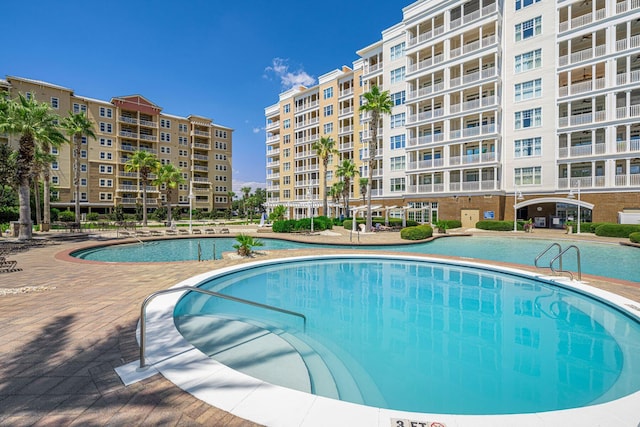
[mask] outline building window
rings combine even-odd
[[[112,118],[112,110],[111,108],[101,107],[99,109],[99,113],[100,117]]]
[[[514,178],[515,184],[516,186],[529,185],[541,185],[541,167],[539,166],[535,167],[517,168],[515,169]]]
[[[405,77],[405,68],[404,66],[393,70],[391,70],[391,77],[390,82],[391,84],[398,83],[404,81]]]
[[[283,128],[285,129],[289,129],[290,127],[290,119],[285,119],[283,122]]]
[[[526,128],[537,127],[541,126],[541,108],[532,109],[521,111],[515,113],[515,129],[521,129]]]
[[[402,58],[404,56],[405,42],[403,42],[399,44],[391,47],[390,50],[390,59],[393,60]]]
[[[285,104],[283,107],[283,112],[285,113],[289,113],[290,111],[290,104]]]
[[[113,196],[112,193],[106,193],[101,192],[99,195],[101,201],[111,201]]]
[[[80,181],[80,186],[86,187],[87,185],[87,179],[85,178],[81,178]]]
[[[88,169],[87,164],[84,163],[80,165],[81,172],[86,173]]]
[[[325,135],[330,135],[333,131],[333,123],[328,123],[323,125],[323,130]]]
[[[390,181],[390,191],[393,192],[404,192],[405,190],[405,178],[403,177],[401,178],[391,178]]]
[[[405,91],[403,90],[404,91],[397,92],[390,95],[390,98],[394,106],[397,106],[405,104]]]
[[[533,80],[521,83],[515,84],[515,101],[517,102],[541,97],[541,92],[542,88],[541,79]]]
[[[535,18],[534,18],[515,25],[515,38],[516,42],[530,38],[535,36],[541,34],[542,28],[542,23],[541,25],[542,17],[540,16]]]
[[[54,109],[58,109],[59,107],[59,99],[56,97],[51,97],[51,107]]]
[[[390,126],[392,128],[401,127],[405,125],[405,114],[404,112],[399,114],[393,115],[391,115]]]
[[[541,52],[541,48],[533,51],[528,52],[521,55],[516,55],[515,60],[515,73],[519,73],[534,69],[540,68],[542,59]]]
[[[81,192],[80,195],[80,200],[83,201],[87,201],[88,197],[87,198],[87,193],[85,192]]]
[[[181,124],[177,125],[179,126],[179,132],[185,132],[189,131],[187,129],[187,125],[185,124]]]
[[[325,117],[333,115],[333,106],[331,105],[324,107],[324,115]]]
[[[100,159],[112,160],[112,153],[108,152],[100,152],[100,156],[99,154]]]
[[[525,157],[541,156],[541,140],[540,136],[535,138],[520,139],[514,141],[515,149],[514,155],[516,158]]]
[[[73,106],[73,113],[76,114],[82,112],[86,113],[87,109],[86,105],[78,104],[79,103],[74,103]]]
[[[59,165],[57,161],[55,161],[51,163],[51,169],[53,170],[57,170],[59,169]]]
[[[290,162],[286,162],[284,163],[283,164],[283,171],[288,171],[291,169],[291,165]]]
[[[161,132],[160,136],[161,141],[171,142],[171,134],[169,133]]]
[[[167,119],[161,119],[160,121],[160,125],[163,129],[164,128],[170,129],[171,127],[171,121]]]
[[[160,148],[160,152],[164,154],[170,154],[171,152],[171,151],[170,147],[161,146]]]
[[[51,176],[51,183],[55,185],[59,184],[59,177],[54,175],[55,176]]]
[[[51,147],[51,154],[54,155],[58,155],[59,153],[59,151],[57,147]]]
[[[393,136],[390,138],[391,144],[391,148],[392,150],[397,149],[401,149],[405,148],[405,135],[403,134],[401,135]]]
[[[100,128],[100,132],[107,133],[112,133],[112,124],[103,122],[100,122],[99,126]]]
[[[333,97],[333,87],[330,87],[323,90],[323,99],[328,99]]]
[[[99,186],[102,187],[113,187],[113,180],[111,179],[107,179],[101,178],[99,181]]]
[[[112,146],[112,139],[100,138],[100,145],[103,146]]]
[[[32,98],[32,94],[31,92],[27,92],[25,93],[25,97],[27,100],[31,100]]]
[[[534,4],[539,2],[542,0],[516,0],[515,5],[515,9],[516,11]]]
[[[99,165],[99,172],[103,174],[112,174],[113,172],[113,166],[111,165]]]
[[[404,156],[400,156],[396,157],[391,157],[390,160],[390,170],[393,171],[401,171],[405,170],[406,166],[406,157]]]
[[[81,150],[80,155],[80,157],[86,159],[87,157],[87,151],[85,150]]]

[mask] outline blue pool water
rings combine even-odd
[[[486,269],[413,259],[340,257],[333,259],[285,261],[229,273],[203,283],[202,287],[235,296],[301,313],[307,316],[306,334],[299,318],[192,293],[181,299],[174,311],[177,326],[187,338],[200,332],[181,328],[181,319],[204,315],[258,321],[287,331],[313,348],[327,361],[339,359],[353,378],[361,393],[353,399],[353,390],[341,393],[341,399],[379,407],[421,412],[464,414],[491,414],[524,413],[565,409],[610,401],[640,390],[640,325],[638,321],[601,302],[546,282]]]
[[[538,239],[480,236],[442,238],[429,242],[410,245],[380,246],[341,246],[345,248],[374,250],[378,249],[425,254],[448,255],[498,261],[528,265],[533,265],[535,257],[552,243],[553,241]],[[114,245],[79,251],[71,254],[79,258],[109,262],[163,262],[197,260],[200,247],[200,259],[206,260],[217,259],[222,258],[222,252],[235,251],[232,246],[236,241],[232,238],[201,238],[199,239],[180,239],[162,240],[142,243]],[[581,252],[581,264],[583,273],[632,281],[640,281],[640,250],[620,245],[588,242],[574,242]],[[337,247],[326,245],[307,244],[275,239],[259,239],[266,244],[258,250],[270,250],[326,247]],[[576,272],[575,253],[568,253],[564,258],[563,268]],[[550,251],[548,256],[542,259],[540,265],[548,265],[552,257],[558,251]],[[563,242],[563,248],[571,243]]]

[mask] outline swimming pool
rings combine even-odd
[[[621,380],[637,390],[639,344],[635,336],[640,308],[632,301],[605,291],[562,279],[542,279],[535,274],[502,267],[489,268],[479,263],[412,256],[377,256],[356,254],[347,256],[350,266],[333,273],[348,280],[326,280],[335,283],[336,291],[322,285],[322,277],[304,268],[295,268],[295,288],[273,269],[273,263],[310,263],[319,274],[327,263],[344,260],[344,256],[320,256],[252,262],[243,266],[227,267],[188,279],[175,286],[192,286],[219,279],[214,289],[227,288],[236,273],[247,278],[263,276],[255,288],[243,283],[237,292],[266,301],[302,304],[308,317],[309,345],[320,342],[317,330],[325,329],[334,335],[348,335],[359,344],[378,341],[388,347],[403,347],[403,341],[432,340],[425,353],[443,349],[448,357],[435,358],[442,363],[452,362],[446,370],[457,383],[486,390],[489,395],[480,397],[483,401],[499,400],[491,393],[500,382],[512,387],[518,382],[531,383],[535,377],[554,378],[558,381],[535,391],[526,387],[517,398],[525,402],[543,395],[539,400],[567,406],[586,404],[590,406],[554,411],[510,414],[514,408],[493,409],[505,415],[455,415],[384,409],[388,405],[374,406],[357,405],[269,384],[221,365],[190,346],[176,328],[174,314],[186,318],[222,316],[227,321],[265,325],[266,318],[233,307],[233,318],[218,309],[225,306],[208,306],[218,314],[188,316],[176,309],[180,297],[174,294],[157,298],[150,305],[148,361],[168,379],[205,402],[244,418],[266,425],[347,425],[351,426],[392,425],[429,425],[433,422],[461,427],[484,425],[499,426],[528,425],[602,425],[637,426],[640,391],[618,399],[626,386],[615,383]],[[318,346],[324,357],[329,351],[344,360],[349,373],[370,384],[362,368],[370,365],[329,345]],[[445,390],[441,384],[430,380],[442,370],[432,365],[428,370],[428,384],[449,394],[452,400],[463,400],[473,406],[467,391]],[[275,335],[295,334],[300,327],[297,319],[274,320]],[[246,366],[267,362],[278,354],[251,353],[240,362]],[[407,388],[412,384],[397,375],[389,375],[388,380],[376,388]],[[417,359],[431,360],[430,354],[406,351],[397,356],[414,366]],[[341,322],[356,318],[356,327],[336,330],[325,324],[332,317]],[[367,274],[375,274],[380,292],[362,285]],[[545,351],[555,355],[547,365],[534,363],[537,356]],[[328,300],[335,315],[320,311],[318,300]],[[366,332],[370,323],[382,325],[382,332],[372,335]],[[387,356],[377,370],[393,371],[387,363],[395,362]],[[498,350],[485,349],[485,344],[497,336]],[[608,304],[581,300],[585,292]],[[308,287],[312,296],[301,297],[296,286]],[[194,299],[187,305],[205,307],[210,301]],[[376,264],[389,263],[393,274],[387,274]],[[370,260],[366,267],[358,268],[351,261]],[[216,330],[219,336],[229,336],[233,329]],[[429,273],[419,280],[417,269],[426,268]],[[408,295],[419,293],[420,299],[409,304]],[[610,304],[620,307],[611,314],[605,308]],[[401,280],[392,280],[399,272],[409,275]],[[575,327],[565,331],[559,323],[569,323]],[[374,404],[382,403],[382,397],[374,393]],[[355,309],[365,301],[369,302],[368,309]],[[454,340],[464,336],[466,340],[457,346]],[[446,302],[437,309],[433,303],[438,300]],[[542,322],[526,326],[524,321]],[[502,374],[489,373],[497,367]],[[287,295],[278,295],[275,291],[284,290]],[[518,297],[513,288],[526,295]],[[550,334],[547,326],[556,323]],[[423,290],[425,280],[432,283]],[[444,285],[452,278],[452,286]]]
[[[536,256],[554,241],[549,240],[506,237],[483,236],[441,238],[428,242],[408,245],[378,246],[344,246],[309,244],[269,238],[261,239],[266,245],[258,250],[275,250],[309,248],[332,248],[339,247],[349,249],[381,250],[427,254],[456,256],[505,262],[527,265],[533,265]],[[83,259],[110,262],[162,262],[196,260],[200,249],[200,259],[208,260],[221,258],[223,252],[235,251],[232,246],[236,241],[232,238],[195,238],[191,239],[172,239],[130,244],[120,244],[87,249],[72,253],[73,256]],[[639,281],[640,250],[620,245],[580,241],[563,243],[563,248],[572,243],[581,249],[582,273],[631,281]],[[576,272],[575,258],[574,254],[568,254],[564,259],[564,268]],[[550,252],[549,257],[542,259],[541,265],[547,265],[555,252]],[[617,262],[603,262],[603,250],[608,258]]]

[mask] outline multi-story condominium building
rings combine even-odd
[[[7,91],[10,97],[16,97],[19,93],[50,104],[52,109],[62,117],[71,112],[84,112],[95,125],[96,138],[83,138],[81,151],[80,204],[82,212],[108,213],[118,204],[126,211],[133,211],[142,201],[141,184],[137,172],[127,172],[124,165],[135,151],[142,150],[155,154],[162,164],[170,163],[182,170],[185,183],[172,192],[172,205],[188,209],[191,201],[192,208],[207,211],[227,209],[232,205],[227,193],[232,192],[232,129],[214,124],[210,118],[194,115],[183,117],[163,113],[162,108],[139,95],[115,97],[108,101],[76,95],[72,89],[40,81],[10,76],[0,82],[0,91]],[[72,150],[70,144],[51,150],[56,159],[51,166],[51,180],[54,196],[53,207],[74,209],[74,199]],[[147,205],[150,210],[164,205],[166,194],[161,187],[149,185],[147,189]],[[17,138],[8,142],[16,144]]]
[[[290,216],[308,215],[309,199],[317,207],[325,189],[318,186],[318,156],[306,146],[305,166],[314,167],[309,192],[303,175],[285,154],[324,135],[333,137],[340,152],[328,170],[329,184],[336,181],[335,166],[344,158],[354,159],[363,177],[368,177],[368,149],[376,150],[371,194],[378,214],[395,205],[391,215],[402,215],[401,207],[412,218],[425,222],[441,219],[460,219],[466,227],[481,219],[534,219],[539,227],[561,227],[566,219],[600,222],[619,220],[619,212],[640,210],[640,3],[636,1],[590,0],[569,1],[519,0],[503,3],[494,0],[450,1],[419,0],[403,9],[403,21],[382,32],[382,39],[360,50],[352,69],[346,67],[320,77],[318,86],[295,88],[281,94],[279,102],[265,109],[267,124],[267,188],[270,206],[281,204],[291,207]],[[391,114],[384,115],[377,141],[371,141],[370,116],[361,114],[362,95],[376,85],[389,93],[393,106]],[[352,205],[363,204],[357,181],[351,191]],[[338,95],[331,104],[325,89],[334,88]],[[337,108],[338,114],[327,114],[329,105]],[[349,82],[349,94],[343,91],[344,82]]]

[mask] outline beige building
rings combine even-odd
[[[561,227],[566,219],[617,222],[620,215],[640,209],[640,4],[629,0],[564,1],[516,0],[504,4],[493,0],[451,1],[420,0],[403,8],[403,21],[383,31],[381,39],[358,51],[353,66],[321,76],[318,85],[311,88],[296,88],[282,94],[278,103],[265,109],[267,124],[267,190],[271,207],[280,204],[297,209],[289,211],[292,217],[307,216],[308,200],[321,200],[324,189],[315,185],[311,174],[311,198],[305,190],[305,181],[286,181],[294,187],[284,187],[283,175],[298,172],[283,168],[282,151],[286,144],[306,144],[302,138],[329,135],[323,95],[326,86],[338,86],[348,75],[354,81],[352,97],[338,98],[339,114],[333,117],[333,140],[349,135],[352,139],[340,139],[340,152],[328,174],[335,180],[335,165],[343,158],[352,158],[366,178],[369,142],[376,151],[372,187],[373,205],[378,205],[377,214],[383,216],[386,207],[402,206],[409,217],[424,222],[442,219],[460,219],[467,227],[484,218],[511,220],[532,218],[540,227]],[[391,114],[385,115],[375,143],[370,141],[369,117],[360,113],[361,94],[368,91],[374,84],[389,92],[393,105]],[[299,135],[295,126],[303,116],[320,118],[317,122],[305,120],[305,135]],[[356,184],[351,193],[352,205],[363,204]],[[318,158],[311,153],[303,160],[317,171]],[[292,109],[305,98],[311,99],[306,110]],[[391,216],[402,215],[400,209],[389,212]]]
[[[172,204],[188,210],[191,201],[193,209],[205,211],[226,210],[232,206],[228,194],[232,189],[232,137],[233,129],[215,124],[210,118],[194,115],[184,117],[163,113],[163,109],[141,95],[120,96],[108,100],[99,100],[77,95],[71,89],[40,81],[17,77],[9,76],[4,80],[0,80],[0,90],[4,89],[13,97],[20,93],[51,105],[52,110],[64,118],[69,112],[85,112],[95,126],[96,139],[83,139],[81,154],[80,197],[81,212],[109,213],[117,205],[130,212],[142,203],[141,183],[136,172],[126,172],[124,166],[130,156],[137,150],[143,150],[156,155],[162,164],[171,163],[182,171],[185,183],[172,192]],[[54,199],[52,206],[61,209],[74,208],[72,153],[70,144],[51,151],[57,157],[51,167],[51,181]],[[150,184],[147,189],[147,205],[150,210],[165,205],[166,195],[164,189]]]

